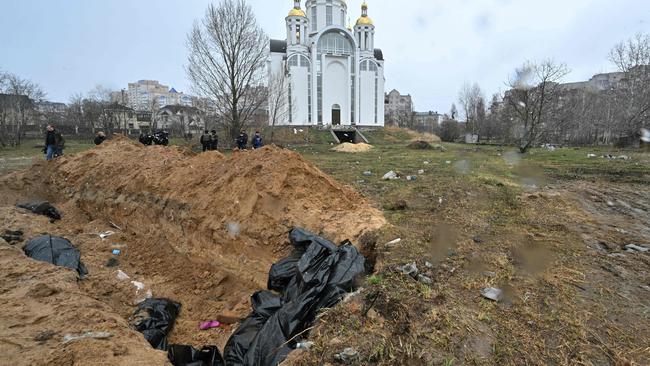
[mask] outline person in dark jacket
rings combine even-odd
[[[106,136],[103,131],[98,131],[94,140],[95,145],[100,145],[106,140]]]
[[[253,147],[253,149],[258,149],[262,147],[263,145],[263,141],[259,131],[256,131],[254,136],[252,139],[251,143]]]
[[[60,132],[56,130],[53,125],[48,125],[46,134],[45,139],[45,147],[44,151],[46,155],[46,160],[50,161],[59,156],[63,155],[64,140]]]
[[[203,135],[201,136],[200,141],[200,142],[202,146],[202,151],[205,152],[213,149],[210,147],[212,147],[211,136],[208,130],[205,130]]]
[[[245,131],[242,130],[237,140],[237,146],[239,150],[245,150],[247,146],[248,142],[248,136]]]
[[[218,149],[218,136],[216,130],[212,130],[211,133],[211,144],[210,149],[214,151],[217,151]]]

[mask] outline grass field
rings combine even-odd
[[[650,256],[626,253],[623,246],[630,243],[650,244],[650,152],[604,148],[535,149],[523,156],[510,147],[444,144],[444,150],[414,150],[407,147],[410,136],[402,131],[380,130],[366,133],[374,148],[369,153],[332,153],[327,132],[307,131],[303,137],[287,131],[278,134],[279,139],[340,181],[354,187],[383,211],[390,225],[379,232],[365,236],[358,245],[376,255],[376,271],[363,285],[365,290],[359,298],[324,313],[311,335],[315,347],[302,355],[295,365],[318,365],[332,361],[335,354],[350,346],[359,352],[358,365],[650,365],[650,272]],[[0,174],[29,165],[32,159],[43,157],[32,141],[15,150],[0,150]],[[402,274],[397,267],[413,262],[431,282]],[[489,286],[504,290],[501,302],[485,300],[479,292]],[[67,154],[93,147],[90,143],[69,141]],[[401,173],[402,179],[387,182],[381,177],[390,170]],[[606,154],[630,156],[629,160],[602,158]],[[385,244],[399,237],[400,243]],[[405,176],[417,177],[409,182]]]

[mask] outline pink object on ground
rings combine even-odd
[[[221,323],[218,321],[210,321],[208,322],[204,322],[200,323],[200,327],[199,325],[200,330],[206,330],[219,327],[221,326]]]

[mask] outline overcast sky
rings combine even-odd
[[[592,74],[614,70],[607,60],[609,48],[639,31],[650,31],[650,0],[411,0],[407,1],[369,0],[369,15],[376,24],[376,46],[383,49],[386,62],[386,91],[394,89],[413,96],[417,110],[447,112],[464,81],[478,82],[488,98],[492,93],[505,89],[504,83],[513,69],[525,61],[552,58],[567,63],[572,71],[566,81],[587,80]],[[127,83],[141,79],[156,79],[181,91],[191,91],[184,70],[187,53],[184,40],[195,19],[202,17],[209,0],[0,0],[0,69],[12,72],[41,84],[51,100],[67,102],[73,93],[86,92],[99,83],[115,89],[125,88]],[[285,38],[284,18],[294,2],[290,0],[250,0],[260,23],[271,38]],[[359,16],[361,0],[348,0],[349,15],[353,22]]]

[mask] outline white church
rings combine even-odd
[[[346,0],[307,0],[305,4],[306,12],[301,9],[301,0],[296,0],[286,19],[287,40],[270,40],[269,76],[284,74],[287,78],[287,104],[285,116],[282,121],[276,121],[276,124],[304,126],[314,125],[384,127],[384,58],[381,50],[375,48],[375,27],[368,13],[368,7],[365,1],[361,7],[361,15],[353,28],[345,26],[348,19]]]

